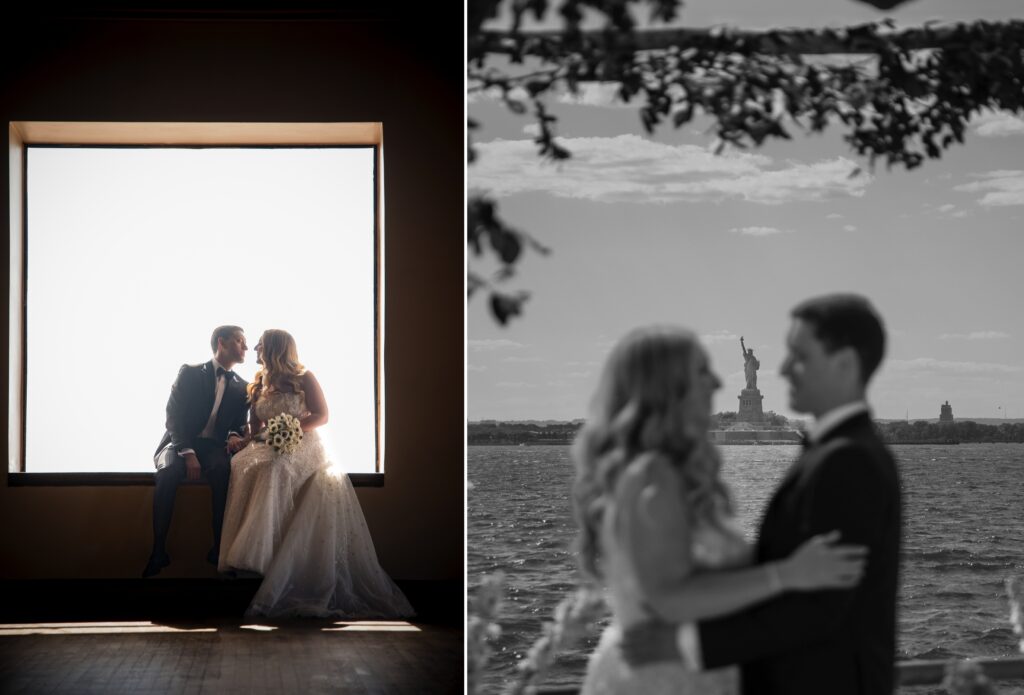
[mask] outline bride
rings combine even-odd
[[[635,330],[621,341],[608,359],[588,418],[572,449],[577,472],[573,495],[579,533],[579,557],[585,576],[604,585],[613,616],[588,664],[582,694],[739,695],[739,674],[735,667],[703,672],[686,671],[681,662],[660,662],[633,668],[624,661],[618,645],[622,631],[634,624],[654,620],[673,624],[726,614],[767,599],[783,591],[855,586],[863,567],[861,546],[833,546],[837,533],[812,538],[785,560],[751,567],[752,553],[735,519],[729,493],[720,476],[720,458],[708,439],[712,394],[721,385],[695,335],[683,329],[656,327]]]
[[[316,378],[299,363],[295,341],[288,332],[272,329],[264,332],[255,348],[260,369],[249,386],[250,429],[231,461],[231,472],[218,567],[219,571],[247,570],[263,575],[263,580],[245,615],[344,617],[410,617],[414,612],[406,597],[380,566],[358,500],[348,476],[330,461],[317,429],[329,419],[326,401]],[[266,422],[284,412],[299,419],[303,436],[294,452],[277,451],[265,441]]]

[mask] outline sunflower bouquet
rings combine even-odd
[[[287,413],[282,413],[268,420],[263,436],[264,441],[279,453],[292,453],[297,449],[303,437],[299,419]]]

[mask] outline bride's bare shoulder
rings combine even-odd
[[[623,472],[617,491],[617,498],[620,505],[630,511],[643,528],[666,528],[680,522],[684,511],[680,493],[680,478],[679,473],[668,459],[658,455],[644,455],[631,462]]]
[[[300,381],[305,391],[312,387],[318,387],[319,383],[312,371],[306,370],[300,377]]]

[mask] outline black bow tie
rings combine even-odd
[[[217,367],[216,374],[217,378],[223,375],[230,380],[234,378],[235,374],[233,371],[223,369],[222,367]]]

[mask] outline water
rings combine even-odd
[[[898,658],[933,659],[1019,655],[1010,625],[1003,581],[1012,574],[1024,574],[1024,446],[1017,444],[966,444],[954,446],[894,446],[903,486],[905,523],[899,613]],[[487,692],[498,692],[535,639],[557,603],[574,589],[577,571],[570,545],[576,531],[569,496],[573,472],[567,446],[473,447],[468,448],[468,478],[473,486],[468,495],[468,575],[471,596],[482,575],[499,570],[506,572],[506,598],[500,623],[502,630],[485,684]],[[720,449],[724,458],[723,475],[733,491],[740,522],[751,541],[768,497],[798,452],[796,446],[725,446]],[[579,646],[559,658],[544,685],[578,684],[585,670],[587,654],[597,645],[597,632]],[[943,692],[936,687],[901,688],[900,694]],[[1000,683],[1000,693],[1021,692],[1020,683]]]

